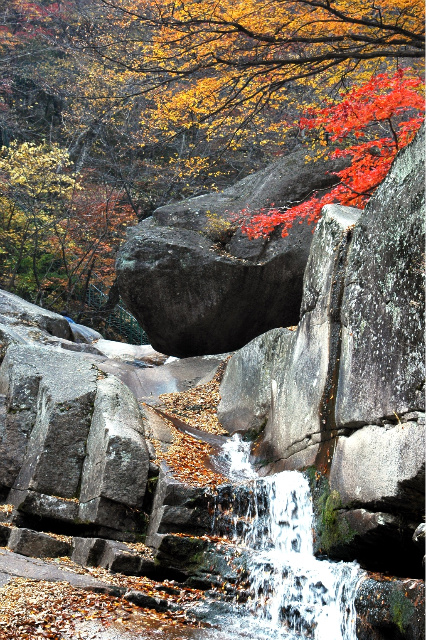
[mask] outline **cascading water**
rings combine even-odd
[[[251,596],[246,606],[256,617],[256,632],[248,634],[255,638],[292,639],[311,638],[315,640],[356,640],[354,598],[361,573],[356,563],[338,563],[316,559],[313,553],[313,511],[308,481],[302,473],[294,471],[285,471],[266,478],[259,478],[249,463],[249,445],[242,442],[239,436],[234,436],[224,445],[221,457],[231,480],[240,483],[233,488],[232,501],[228,501],[226,512],[218,517],[216,528],[219,533],[222,525],[226,525],[230,537],[246,551],[249,588]],[[241,624],[247,631],[248,619],[244,619]]]

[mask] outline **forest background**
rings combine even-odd
[[[171,1],[167,0],[84,0],[23,2],[19,0],[0,0],[0,143],[0,286],[40,305],[84,317],[86,292],[92,282],[109,291],[113,285],[115,255],[127,227],[150,215],[155,208],[169,202],[223,188],[303,145],[309,162],[323,156],[347,156],[349,166],[339,173],[340,183],[326,195],[316,194],[283,210],[271,204],[260,211],[235,211],[235,220],[251,238],[277,230],[286,235],[290,225],[306,218],[314,226],[322,206],[333,201],[362,208],[388,171],[395,154],[413,138],[423,119],[424,6],[422,0],[227,0],[219,4],[210,0]]]

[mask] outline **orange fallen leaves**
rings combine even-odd
[[[216,486],[227,481],[226,477],[213,471],[209,466],[208,459],[214,450],[212,446],[180,431],[169,422],[173,438],[173,444],[165,451],[154,441],[158,459],[163,460],[171,467],[177,479],[192,486]],[[219,366],[211,382],[197,386],[185,392],[164,394],[159,397],[169,413],[178,416],[191,426],[208,433],[222,435],[227,433],[220,424],[217,417],[217,407],[220,401],[219,388],[228,359]]]
[[[158,612],[152,609],[143,609],[121,598],[87,591],[73,587],[66,582],[54,582],[38,581],[22,578],[16,578],[0,590],[0,640],[35,640],[41,638],[49,638],[53,640],[87,640],[87,625],[94,622],[98,625],[137,629],[143,631],[145,626],[157,628],[161,625],[184,628],[198,623],[187,617],[183,609],[171,612]],[[202,598],[202,592],[189,588],[172,588],[168,582],[158,583],[147,579],[107,574],[109,584],[116,582],[128,589],[137,589],[149,595],[169,600],[183,607]],[[85,569],[80,567],[80,573],[90,573]],[[170,591],[176,594],[171,596]]]
[[[221,435],[227,434],[227,432],[220,424],[217,417],[217,407],[220,401],[219,388],[229,357],[224,362],[220,364],[214,378],[209,382],[205,384],[197,386],[185,392],[172,393],[160,395],[160,399],[168,412],[177,416],[185,421],[193,427],[209,433]]]
[[[157,459],[164,460],[173,471],[176,478],[181,481],[191,486],[201,487],[210,486],[216,486],[225,482],[228,479],[224,476],[215,472],[207,466],[209,456],[213,451],[213,447],[207,443],[199,441],[187,434],[184,434],[170,424],[170,428],[173,436],[173,444],[164,452],[160,447],[156,447]]]

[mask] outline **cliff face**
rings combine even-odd
[[[389,174],[363,212],[335,206],[326,207],[315,233],[305,273],[301,317],[296,331],[275,330],[257,338],[232,357],[222,384],[219,417],[230,431],[263,429],[254,452],[266,471],[312,467],[327,475],[333,500],[332,513],[341,520],[342,540],[335,536],[326,551],[340,557],[375,557],[378,566],[384,567],[392,545],[399,541],[404,551],[396,569],[403,571],[404,562],[414,566],[421,554],[410,539],[422,517],[424,494],[424,292],[422,266],[424,259],[424,134],[422,130],[411,145],[398,156]]]

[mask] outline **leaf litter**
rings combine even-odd
[[[88,640],[87,629],[82,628],[82,623],[93,621],[104,628],[113,625],[124,630],[155,628],[156,633],[164,628],[174,628],[183,630],[174,638],[184,638],[184,629],[199,628],[200,623],[185,613],[185,607],[204,598],[204,591],[177,585],[172,581],[156,582],[147,578],[112,574],[100,567],[82,567],[65,556],[52,561],[72,572],[90,576],[109,585],[140,591],[148,595],[161,598],[179,606],[179,610],[162,613],[152,609],[142,608],[119,597],[87,591],[72,586],[66,582],[51,582],[20,578],[13,579],[0,589],[0,640],[34,640],[47,637],[53,640]],[[228,359],[219,366],[213,380],[184,392],[165,394],[161,395],[162,406],[172,415],[184,421],[190,426],[214,435],[229,435],[218,422],[217,407],[220,401],[219,388]],[[216,486],[226,481],[225,477],[209,468],[204,462],[215,451],[211,445],[180,431],[169,422],[173,437],[173,443],[167,451],[162,450],[157,442],[156,451],[159,459],[164,459],[173,470],[178,479],[192,486]],[[136,551],[150,557],[153,552],[142,543],[128,544]],[[13,505],[1,505],[0,515],[8,516]]]
[[[170,581],[159,583],[144,577],[125,576],[121,574],[111,574],[103,568],[85,568],[75,564],[68,558],[61,558],[57,560],[67,569],[77,573],[90,575],[110,585],[118,586],[128,590],[137,590],[153,597],[161,598],[178,607],[176,611],[162,612],[147,608],[140,607],[120,597],[93,592],[74,587],[66,582],[51,582],[20,578],[16,578],[0,589],[0,640],[34,640],[44,638],[55,640],[88,640],[86,622],[94,621],[104,629],[120,623],[122,630],[134,631],[135,627],[143,631],[144,627],[164,625],[175,628],[199,627],[199,623],[185,613],[185,607],[203,598],[203,591],[182,586]]]
[[[171,431],[173,440],[172,445],[165,451],[159,441],[153,440],[158,460],[164,460],[172,470],[177,479],[191,486],[200,487],[215,487],[227,481],[226,477],[210,468],[208,461],[209,457],[215,451],[213,446],[177,429],[171,422],[167,421]],[[212,380],[205,384],[199,385],[184,392],[178,392],[160,395],[162,406],[166,409],[170,415],[175,416],[192,427],[213,435],[229,435],[219,422],[217,415],[217,408],[220,401],[219,389],[229,357],[220,364],[216,373]]]

